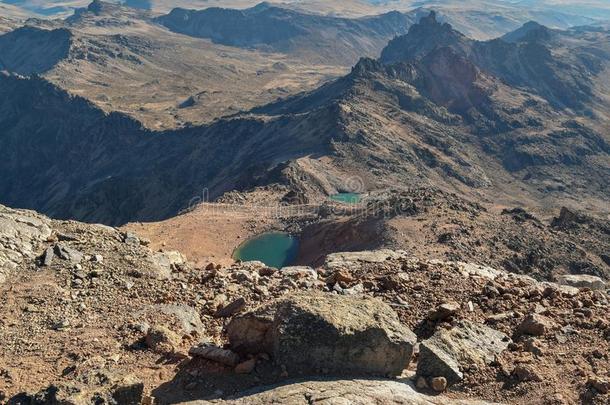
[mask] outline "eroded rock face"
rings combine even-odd
[[[338,375],[398,375],[406,368],[411,358],[416,337],[411,331],[400,323],[396,314],[389,306],[376,299],[366,299],[322,293],[298,293],[274,302],[254,312],[235,319],[228,326],[229,338],[233,349],[252,352],[263,351],[271,354],[275,362],[283,366],[290,375],[305,375],[323,372]]]
[[[385,380],[336,380],[332,381],[313,381],[299,382],[270,389],[257,389],[258,392],[246,393],[235,399],[208,401],[195,401],[181,404],[183,405],[236,404],[260,405],[272,403],[279,403],[287,405],[335,404],[351,404],[355,405],[382,404],[436,405],[446,404],[467,405],[484,405],[489,403],[485,401],[448,399],[442,396],[431,396],[419,393],[414,389],[410,382]]]
[[[464,320],[455,328],[448,330],[442,329],[438,331],[429,339],[421,343],[417,369],[417,375],[428,378],[445,377],[450,385],[463,379],[462,370],[466,367],[473,365],[485,365],[491,363],[496,355],[505,350],[511,341],[507,335],[483,325]]]
[[[0,205],[0,284],[6,280],[7,273],[12,270],[26,258],[31,258],[35,256],[38,245],[51,236],[51,229],[44,219],[34,213],[26,211],[16,211]]]
[[[231,320],[227,327],[227,334],[232,347],[235,351],[246,354],[272,353],[272,338],[271,334],[276,308],[274,304],[263,306]]]

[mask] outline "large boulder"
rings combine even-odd
[[[458,383],[463,377],[462,371],[474,365],[483,366],[492,362],[496,356],[506,349],[512,340],[507,335],[481,324],[463,320],[455,327],[451,329],[439,329],[431,338],[421,342],[417,367],[417,375],[426,378],[445,377],[449,384]]]
[[[265,352],[271,354],[275,362],[283,366],[290,375],[317,374],[321,372],[336,375],[398,375],[408,366],[417,337],[409,329],[400,323],[396,314],[388,305],[377,299],[342,296],[326,293],[309,292],[293,294],[232,320],[227,329],[233,350],[252,353]]]

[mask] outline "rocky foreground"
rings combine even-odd
[[[601,278],[573,274],[548,283],[472,264],[427,260],[412,252],[388,250],[331,254],[321,268],[297,267],[276,270],[256,262],[194,268],[179,252],[151,252],[145,239],[104,226],[51,220],[31,212],[0,208],[0,400],[3,404],[74,404],[107,403],[129,404],[210,403],[381,403],[428,404],[465,403],[607,404],[610,399],[610,325],[608,285]]]

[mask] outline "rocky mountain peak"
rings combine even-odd
[[[110,3],[99,0],[93,0],[87,7],[87,11],[96,14],[94,15],[110,14],[119,10],[120,10],[120,6]]]
[[[453,29],[451,25],[447,23],[442,24],[437,20],[435,11],[431,11],[428,16],[421,18],[419,22],[411,27],[406,35],[400,36],[392,40],[382,52],[380,60],[384,63],[391,63],[418,59],[437,47],[444,46],[449,46],[457,48],[466,48],[472,41],[459,32]]]
[[[421,18],[418,23],[413,25],[409,30],[408,35],[413,37],[422,38],[427,35],[435,37],[441,35],[449,35],[453,36],[464,37],[461,33],[453,29],[453,27],[448,23],[442,23],[437,19],[437,15],[435,11],[431,11],[428,15]]]
[[[147,18],[148,14],[145,10],[128,7],[121,4],[117,4],[99,0],[93,0],[87,7],[76,9],[73,15],[66,19],[66,23],[69,25],[92,24],[108,26],[117,25],[131,25],[138,19]]]
[[[552,30],[534,21],[529,21],[518,29],[507,34],[502,37],[504,41],[513,43],[524,42],[538,42],[551,40],[552,35]]]
[[[378,71],[383,69],[383,64],[375,59],[369,58],[364,57],[359,60],[357,64],[353,67],[351,72],[353,76],[361,76],[369,72],[374,71]]]
[[[438,29],[444,26],[437,20],[437,16],[436,12],[432,10],[428,15],[421,18],[418,24],[414,25],[411,30],[414,32],[418,30],[425,29]],[[450,28],[451,27],[448,23],[444,25]]]
[[[250,9],[249,11],[254,12],[261,12],[267,10],[271,8],[277,8],[277,7],[266,1],[264,1],[259,3]]]

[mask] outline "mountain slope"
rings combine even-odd
[[[174,9],[167,15],[159,17],[157,21],[175,32],[197,37],[208,38],[219,44],[293,54],[311,62],[326,63],[353,64],[361,55],[376,56],[385,43],[394,36],[404,33],[413,21],[408,15],[396,12],[377,16],[355,19],[339,18],[310,14],[273,6],[269,3],[262,3],[254,7],[244,10],[213,8],[197,10]]]
[[[176,34],[151,21],[149,13],[95,0],[86,8],[80,10],[66,20],[52,20],[30,19],[25,27],[0,36],[0,68],[19,74],[39,74],[71,93],[85,97],[106,111],[122,111],[141,121],[149,128],[162,129],[210,122],[221,116],[233,114],[298,92],[315,88],[319,83],[344,74],[346,69],[340,66],[311,65],[285,55],[259,52],[214,44],[207,40]]]
[[[195,126],[176,131],[152,132],[121,114],[106,115],[82,99],[73,98],[43,80],[3,77],[0,82],[0,147],[0,171],[6,175],[0,183],[0,194],[5,204],[36,209],[55,216],[114,223],[167,218],[186,208],[206,190],[213,199],[228,191],[278,183],[314,202],[338,191],[351,191],[356,180],[359,191],[423,185],[501,200],[556,205],[578,199],[580,204],[604,211],[610,188],[610,140],[595,117],[578,116],[524,87],[514,87],[477,65],[478,60],[465,53],[474,42],[462,36],[445,46],[436,46],[407,62],[386,63],[363,58],[348,75],[318,89],[202,126]],[[558,74],[571,70],[571,65],[557,64]],[[426,28],[427,21],[413,31]],[[584,106],[594,102],[584,98]]]
[[[520,29],[497,40],[479,41],[471,40],[452,28],[448,23],[442,24],[437,21],[435,13],[431,13],[429,17],[424,18],[405,35],[392,40],[382,52],[381,62],[388,63],[418,59],[436,47],[449,47],[458,54],[467,58],[479,68],[499,78],[512,86],[525,87],[537,93],[555,106],[582,109],[587,101],[591,101],[594,95],[592,76],[599,75],[610,59],[610,49],[608,45],[609,33],[591,33],[582,35],[575,32],[554,31],[534,23],[527,24]]]
[[[266,122],[256,119],[237,119],[225,120],[209,126],[155,134],[143,128],[139,123],[121,114],[114,113],[107,115],[82,98],[71,96],[40,78],[24,79],[2,75],[0,79],[0,143],[3,157],[0,168],[5,177],[0,186],[0,193],[7,204],[37,209],[62,218],[72,217],[108,223],[121,223],[133,218],[156,219],[170,216],[187,207],[191,199],[200,195],[206,186],[215,195],[239,186],[240,181],[250,185],[250,178],[274,164],[311,152],[322,152],[325,141],[294,130],[298,127],[299,118],[280,118]],[[321,127],[327,126],[325,117],[318,115],[316,119]]]

